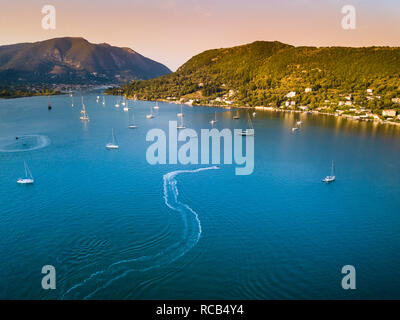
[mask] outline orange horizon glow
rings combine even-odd
[[[234,46],[249,43],[257,40],[278,41],[293,45],[322,46],[400,46],[399,32],[400,28],[400,3],[395,0],[386,0],[375,3],[371,0],[327,0],[323,1],[311,0],[251,0],[245,1],[229,0],[153,0],[75,1],[46,1],[22,0],[2,4],[0,27],[0,45],[40,41],[52,38],[65,36],[82,37],[93,43],[108,43],[115,46],[128,47],[147,57],[162,63],[174,71],[193,56],[209,49]],[[347,4],[353,5],[357,10],[357,30],[342,30],[341,25],[341,7]],[[57,11],[57,21],[56,30],[44,30],[41,26],[41,7],[47,4],[54,5]]]

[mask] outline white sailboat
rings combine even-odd
[[[87,114],[83,100],[83,96],[82,99],[82,107],[80,120],[85,121],[89,121],[89,118]]]
[[[215,118],[210,121],[211,125],[215,124],[218,120],[217,121],[217,116],[215,111],[214,117]]]
[[[182,104],[180,106],[181,112],[179,113],[177,113],[177,117],[183,117]]]
[[[124,97],[123,99],[122,106],[125,106],[126,104],[126,98]]]
[[[240,119],[239,110],[237,110],[237,112],[235,116],[233,116],[233,119],[236,120]]]
[[[254,136],[255,132],[254,134],[254,129],[249,113],[247,113],[248,117],[248,126],[249,128],[245,130],[242,130],[241,132],[237,133],[242,136]]]
[[[146,117],[147,119],[151,119],[155,117],[154,116],[152,112],[152,107],[150,107],[150,114],[147,114]]]
[[[325,177],[322,181],[322,182],[329,183],[330,183],[336,180],[336,178],[334,170],[334,162],[332,159],[331,173],[330,175]]]
[[[182,116],[178,117],[179,123],[177,126],[177,129],[185,129],[186,127],[184,125],[183,114],[182,112]]]
[[[29,168],[26,163],[27,162],[24,162],[25,172],[25,177],[23,178],[19,178],[17,181],[18,184],[33,184],[34,182],[34,180]]]
[[[72,104],[71,104],[73,108],[74,106],[74,98],[72,94],[71,92]]]
[[[132,121],[128,126],[128,128],[132,129],[137,128],[136,124],[135,123],[134,114],[132,110]]]
[[[119,149],[119,145],[117,144],[116,139],[114,133],[114,129],[112,129],[112,141],[111,143],[107,143],[106,145],[106,149]]]
[[[117,100],[117,103],[115,105],[116,108],[119,108],[120,104],[119,105],[120,99],[119,97]]]
[[[158,103],[157,101],[156,104],[153,108],[156,110],[160,109],[159,108]]]
[[[105,97],[103,95],[103,99],[102,103],[103,107],[105,104]]]
[[[128,104],[128,100],[126,100],[126,104],[124,101],[124,106],[123,110],[124,112],[128,112],[129,111]]]

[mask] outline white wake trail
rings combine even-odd
[[[200,219],[196,211],[186,204],[178,201],[179,192],[176,177],[181,174],[188,173],[197,173],[203,171],[220,169],[216,166],[201,168],[193,170],[179,170],[168,173],[163,176],[164,190],[164,200],[166,205],[172,210],[180,213],[184,227],[182,231],[182,237],[176,242],[170,246],[156,254],[152,255],[135,258],[121,260],[112,264],[105,269],[94,273],[69,289],[62,295],[61,299],[90,299],[97,293],[106,288],[115,281],[124,277],[131,272],[145,272],[171,263],[183,256],[197,244],[201,236],[202,231]]]

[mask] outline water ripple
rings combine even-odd
[[[31,151],[41,149],[46,147],[51,144],[50,138],[44,135],[22,135],[24,136],[12,137],[4,138],[0,140],[0,152],[5,152],[9,153],[14,152],[20,152]]]

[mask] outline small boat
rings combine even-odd
[[[211,120],[210,123],[212,126],[218,121],[217,118],[216,113],[215,111],[214,117],[215,118]]]
[[[298,126],[303,125],[303,121],[297,121],[296,123]]]
[[[51,110],[52,108],[50,101],[50,97],[48,95],[48,110]]]
[[[179,125],[177,125],[177,129],[185,129],[186,127],[184,125],[183,118],[183,114],[182,112],[182,116],[178,117],[178,118],[180,121]]]
[[[96,98],[96,103],[98,103],[100,98],[98,95]]]
[[[293,127],[292,130],[292,132],[295,132],[299,130],[299,128],[297,127]]]
[[[235,116],[233,116],[233,119],[236,120],[240,119],[239,112],[238,110]]]
[[[19,178],[17,181],[18,184],[33,184],[34,182],[34,180],[32,175],[30,171],[28,166],[27,166],[26,162],[24,162],[25,172],[25,177],[23,178]]]
[[[122,106],[125,106],[126,104],[126,98],[124,97],[122,104]]]
[[[83,96],[82,98],[82,107],[80,120],[85,121],[89,121],[89,118],[86,111],[85,106],[83,102]]]
[[[253,117],[256,117],[256,112],[253,112],[252,116],[253,114]]]
[[[181,111],[180,113],[177,113],[177,117],[183,117],[182,104],[180,105]]]
[[[114,130],[112,128],[112,141],[111,143],[107,143],[106,145],[106,149],[112,150],[113,149],[119,149],[119,145],[117,144],[116,139],[114,134]]]
[[[328,177],[327,175],[323,180],[322,178],[322,182],[329,183],[330,183],[336,180],[336,178],[334,170],[334,162],[332,159],[331,173]]]
[[[239,135],[244,136],[254,136],[254,129],[249,113],[247,113],[248,119],[248,124],[249,128],[245,130],[243,130],[240,132],[238,132]]]
[[[155,117],[154,116],[152,112],[152,108],[150,106],[150,114],[147,114],[146,117],[147,119],[151,119]]]
[[[102,106],[103,105],[105,105],[105,97],[103,96]]]
[[[153,108],[156,110],[160,109],[159,108],[158,103],[157,101],[156,104]]]
[[[128,102],[127,100],[126,103],[126,104],[123,109],[124,112],[128,112],[129,111]]]
[[[72,94],[71,92],[72,104],[71,104],[73,108],[74,106],[74,99]]]
[[[137,125],[136,127],[133,111],[132,114],[132,121],[128,126],[129,129],[133,129],[137,128]]]

